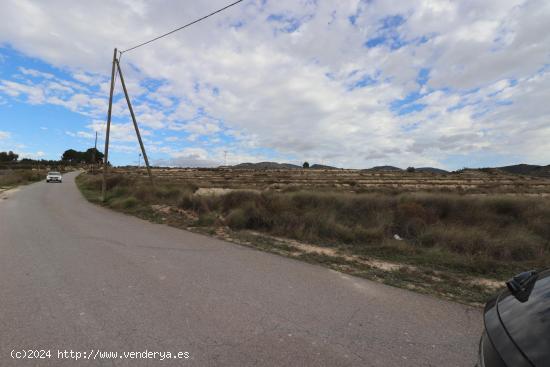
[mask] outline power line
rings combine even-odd
[[[174,33],[190,26],[208,18],[229,8],[236,5],[245,0],[238,0],[224,7],[213,12],[194,21],[190,23],[184,25],[167,33],[164,34],[150,40],[137,45],[120,52],[121,56],[124,53],[135,49],[148,44]]]

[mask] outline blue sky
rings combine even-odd
[[[98,149],[104,150],[103,132],[106,126],[105,85],[110,81],[103,76],[86,75],[97,80],[91,81],[82,77],[75,77],[72,73],[35,58],[28,57],[9,46],[0,49],[2,64],[0,77],[12,86],[12,90],[5,90],[0,111],[0,121],[9,122],[3,130],[9,133],[9,138],[3,139],[1,149],[10,149],[32,158],[57,159],[68,148],[84,150],[95,145],[95,131],[98,131]],[[230,147],[238,142],[232,131],[224,125],[223,120],[210,116],[202,109],[197,109],[192,116],[176,120],[170,128],[166,129],[149,114],[149,110],[162,111],[160,119],[177,112],[177,107],[186,102],[173,97],[162,101],[148,97],[164,85],[165,81],[146,78],[139,82],[139,92],[132,96],[134,108],[145,107],[148,111],[141,115],[150,118],[149,124],[141,127],[140,131],[149,151],[152,161],[161,164],[178,164],[171,161],[182,151],[188,152],[191,160],[196,157],[198,165],[217,165],[225,162],[226,156],[224,150],[223,161],[202,161],[202,150],[210,150],[219,146]],[[117,84],[118,92],[114,101],[119,107],[120,112],[112,117],[113,127],[123,127],[112,132],[111,161],[115,164],[137,164],[140,152],[135,132],[129,120],[129,111],[126,107],[120,84]],[[252,155],[267,159],[280,158],[271,148],[255,147],[247,150]],[[98,98],[101,102],[97,107],[87,100],[80,104],[72,104],[75,95],[85,95],[87,99]],[[219,92],[216,87],[207,86],[195,81],[193,88],[196,93],[207,87],[215,97]],[[35,86],[42,85],[41,93],[34,96],[19,86]],[[70,90],[56,90],[64,86]]]
[[[248,1],[216,17],[123,56],[121,62],[148,153],[153,163],[188,166],[214,166],[227,163],[273,160],[299,163],[306,161],[355,168],[386,164],[401,166],[434,166],[451,169],[526,163],[550,164],[550,107],[546,101],[550,92],[550,53],[545,45],[550,44],[550,5],[543,1],[430,2],[404,1],[393,2],[348,0],[332,4],[314,1]],[[223,0],[185,6],[165,0],[162,7],[138,0],[129,5],[123,1],[100,2],[94,8],[66,0],[55,0],[47,3],[7,0],[0,5],[1,12],[12,22],[0,25],[0,150],[13,150],[26,157],[56,159],[68,148],[83,149],[93,146],[96,131],[99,135],[98,147],[103,148],[112,47],[126,48],[225,5]],[[135,164],[140,153],[119,84],[114,103],[111,155],[114,164]]]
[[[10,149],[32,156],[48,158],[58,158],[65,148],[72,146],[77,149],[82,149],[93,146],[94,142],[90,139],[76,139],[65,132],[73,130],[75,126],[82,126],[83,120],[82,114],[71,111],[64,107],[58,105],[45,103],[36,103],[27,97],[13,96],[8,94],[2,97],[2,104],[0,110],[0,121],[2,121],[2,129],[9,132],[10,138],[0,143],[4,149]],[[11,80],[15,82],[27,80],[32,84],[43,78],[23,74],[22,69],[37,70],[44,73],[48,73],[58,78],[73,81],[68,74],[38,59],[25,56],[10,47],[3,47],[0,52],[2,62],[0,72],[0,77],[5,80]]]

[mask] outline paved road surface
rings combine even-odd
[[[85,201],[74,185],[75,173],[66,175],[63,184],[38,183],[24,187],[0,200],[0,366],[298,366],[473,366],[481,328],[481,311],[475,309],[341,274],[323,268],[141,220],[92,205]],[[190,352],[189,360],[147,360],[107,359],[84,361],[58,360],[57,349],[77,352],[96,350],[126,352]],[[51,349],[53,358],[44,360],[12,360],[11,350]]]

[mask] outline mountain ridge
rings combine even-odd
[[[468,170],[476,171],[477,170],[495,170],[510,174],[533,176],[537,177],[550,178],[550,165],[545,166],[539,165],[525,164],[520,164],[498,167],[476,168],[468,168]],[[228,168],[237,169],[267,170],[272,169],[302,169],[302,166],[294,164],[267,161],[254,163],[248,162],[226,167]],[[407,170],[395,166],[387,165],[382,165],[360,170],[366,172],[404,172]],[[434,167],[417,167],[414,172],[441,174],[451,173],[449,171]],[[312,164],[309,169],[327,170],[342,169],[337,167],[319,164]]]

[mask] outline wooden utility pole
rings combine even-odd
[[[97,140],[98,134],[96,130],[95,134],[95,138],[94,149],[92,157],[92,174],[95,174],[95,166],[97,161],[96,160],[97,144]]]
[[[106,191],[106,180],[108,172],[108,156],[109,142],[111,119],[112,109],[115,78],[115,68],[117,61],[117,50],[115,47],[113,56],[112,69],[110,91],[109,104],[108,109],[107,124],[106,131],[105,144],[104,159],[103,170],[102,193],[102,201],[105,201]]]
[[[115,61],[120,79],[126,99],[136,133],[141,149],[151,183],[153,185],[153,180],[152,173],[150,168],[148,159],[142,139],[140,133],[132,106],[127,89],[125,84],[123,75],[120,66],[119,62],[115,57]]]

